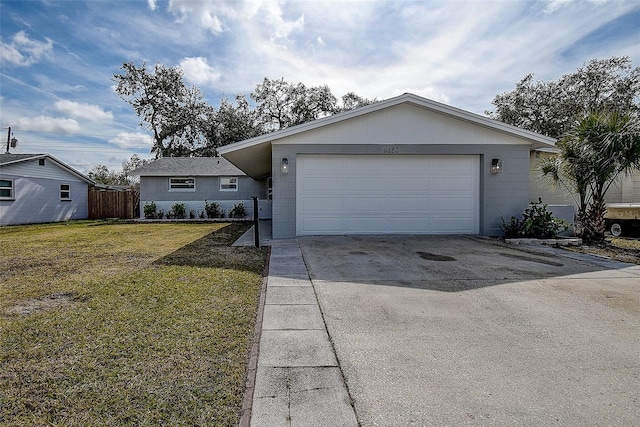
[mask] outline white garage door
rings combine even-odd
[[[419,234],[445,234],[462,233],[477,234],[479,229],[479,156],[443,156],[403,155],[387,156],[365,155],[298,155],[296,169],[296,221],[297,235],[414,233]]]

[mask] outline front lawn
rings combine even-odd
[[[230,426],[237,424],[241,405],[250,334],[253,328],[266,256],[265,249],[229,247],[248,228],[247,224],[146,224],[91,222],[0,227],[0,425],[52,425],[77,426],[107,425],[197,425]]]

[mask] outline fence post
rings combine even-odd
[[[253,212],[254,234],[254,239],[255,247],[260,247],[259,230],[259,224],[258,203],[257,196],[252,196],[253,204]]]

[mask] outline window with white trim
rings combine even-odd
[[[169,178],[169,192],[195,192],[196,189],[195,184],[195,178],[191,177],[178,177],[174,178]]]
[[[220,180],[220,191],[238,191],[238,178],[236,177],[221,177]]]
[[[60,200],[71,200],[70,189],[70,185],[68,184],[60,184]]]
[[[11,179],[0,179],[0,200],[14,200],[14,181]]]

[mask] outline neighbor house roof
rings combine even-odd
[[[70,166],[49,154],[0,154],[0,167],[43,158],[47,158],[48,159],[62,169],[74,175],[85,182],[90,185],[95,185],[96,183],[92,179],[76,170]]]
[[[309,122],[228,145],[219,148],[218,152],[240,167],[249,175],[256,178],[271,174],[271,143],[278,140],[337,123],[402,104],[408,104],[435,112],[456,119],[471,123],[529,141],[532,149],[555,146],[556,140],[537,133],[526,130],[473,113],[408,93],[358,108]]]
[[[164,157],[153,161],[130,172],[129,175],[133,176],[137,175],[142,176],[242,176],[246,174],[239,169],[227,160],[221,157]]]

